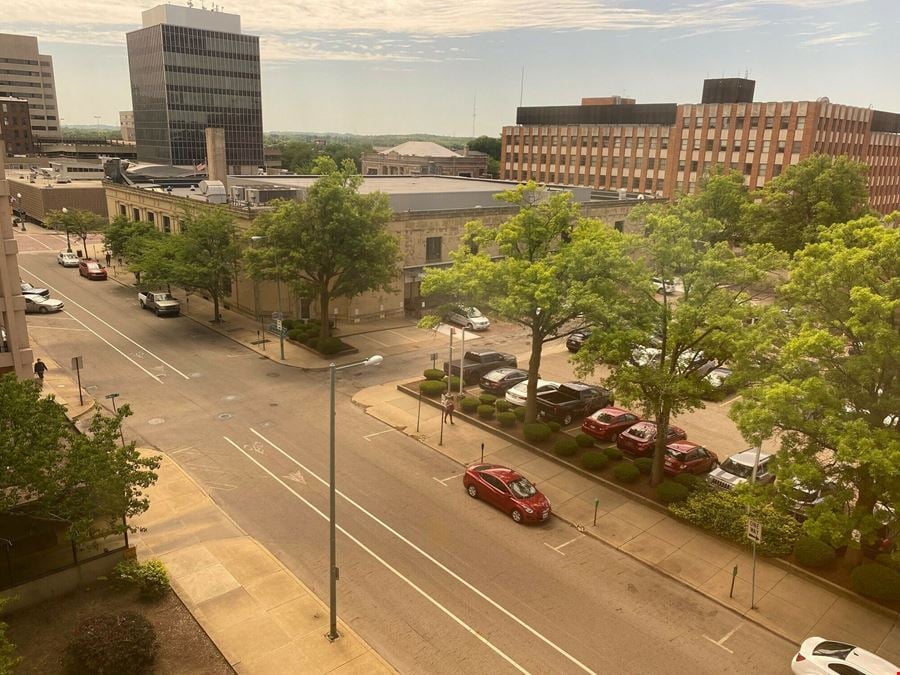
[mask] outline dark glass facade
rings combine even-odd
[[[206,127],[225,128],[227,165],[260,166],[264,165],[259,50],[259,37],[164,24],[159,24],[128,33],[127,38],[138,160],[148,162],[179,165],[193,165],[206,161],[205,132]]]

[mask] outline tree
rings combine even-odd
[[[827,155],[813,155],[795,165],[787,166],[782,174],[774,178],[753,194],[755,201],[744,210],[743,228],[756,242],[770,242],[778,249],[791,253],[816,240],[822,230],[836,223],[843,223],[868,214],[867,166],[843,156],[835,158]]]
[[[331,299],[353,296],[367,291],[382,290],[389,291],[397,275],[400,257],[397,239],[386,229],[392,213],[385,195],[379,193],[359,194],[362,177],[358,174],[352,161],[346,159],[339,168],[329,157],[319,157],[314,168],[322,176],[309,189],[304,201],[279,201],[273,210],[257,217],[250,235],[263,237],[262,244],[247,248],[244,257],[251,277],[285,280],[296,295],[313,297],[318,300],[321,323],[320,340],[330,336],[329,311]]]
[[[4,468],[0,482],[0,513],[21,513],[68,522],[70,536],[77,542],[96,536],[126,531],[123,516],[139,515],[150,506],[144,491],[155,482],[159,457],[141,457],[133,442],[121,447],[119,443],[119,430],[124,419],[132,413],[127,405],[122,406],[115,416],[106,416],[97,408],[85,435],[78,432],[67,420],[64,408],[51,397],[42,398],[38,386],[32,381],[19,382],[12,373],[0,378],[0,463]],[[99,518],[105,519],[98,528]]]
[[[637,407],[658,425],[650,484],[657,485],[662,481],[667,433],[672,416],[703,406],[703,396],[711,390],[705,374],[728,361],[739,359],[766,335],[760,328],[747,325],[763,311],[753,303],[753,289],[785,261],[769,246],[750,246],[740,256],[720,240],[725,229],[719,221],[693,209],[694,199],[688,198],[671,205],[651,206],[636,213],[646,227],[646,235],[633,253],[643,270],[619,278],[628,302],[612,313],[602,294],[592,293],[586,318],[596,326],[591,337],[573,358],[579,374],[591,373],[600,362],[612,370],[605,381],[614,390],[617,400]],[[665,293],[659,297],[655,292],[659,283],[651,283],[651,278],[680,281],[684,292],[677,300]],[[574,255],[590,255],[575,250]]]
[[[471,140],[466,144],[468,149],[484,153],[493,159],[499,161],[501,152],[501,141],[499,137],[481,136],[475,139]]]
[[[181,234],[171,237],[171,265],[155,273],[160,278],[171,277],[172,281],[187,289],[203,289],[213,299],[214,310],[213,322],[221,322],[220,301],[230,290],[232,281],[236,275],[241,254],[234,220],[226,210],[221,208],[205,208],[187,212],[183,217]],[[154,249],[150,254],[165,253],[168,249]]]
[[[65,214],[61,211],[51,211],[46,214],[46,222],[58,229],[62,227],[69,233],[73,234],[82,240],[84,255],[88,257],[87,238],[90,233],[102,231],[107,226],[107,221],[94,212],[80,209],[67,209]]]
[[[808,245],[795,254],[789,281],[780,288],[779,299],[784,309],[771,346],[758,356],[769,372],[767,378],[745,391],[731,413],[745,437],[776,437],[780,445],[777,473],[785,485],[794,481],[815,488],[829,481],[836,489],[803,525],[808,534],[838,545],[847,543],[854,529],[870,542],[886,512],[881,506],[896,507],[900,502],[900,286],[900,231],[871,216],[831,227],[822,233],[820,241]]]
[[[126,259],[133,250],[132,242],[142,238],[155,236],[158,232],[157,228],[151,223],[143,221],[133,221],[122,215],[118,215],[107,225],[103,232],[105,245],[113,257],[121,257]]]
[[[631,262],[624,254],[626,240],[620,233],[597,221],[581,218],[569,192],[549,193],[532,181],[497,195],[498,199],[519,207],[518,213],[496,227],[487,226],[478,220],[467,224],[464,244],[452,255],[454,265],[450,268],[428,270],[421,286],[422,295],[444,297],[485,308],[502,319],[516,323],[530,330],[531,346],[525,420],[530,423],[536,419],[536,390],[544,343],[583,326],[579,316],[585,311],[581,285],[590,279],[597,294],[602,287],[611,295],[614,291],[612,280]],[[571,249],[576,241],[594,254],[591,258],[572,256]],[[493,261],[490,250],[498,251],[503,258]]]
[[[733,170],[728,171],[718,167],[705,174],[701,182],[698,194],[683,197],[692,207],[708,218],[717,220],[723,227],[717,238],[733,243],[742,242],[747,238],[743,228],[742,216],[749,203],[749,193],[744,184],[744,178],[740,172]]]

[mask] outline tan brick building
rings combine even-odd
[[[29,107],[27,99],[14,97],[0,97],[0,137],[6,142],[6,152],[12,155],[33,155],[35,151],[34,139],[31,128]]]
[[[52,56],[39,53],[37,37],[0,33],[0,96],[24,98],[28,101],[32,130],[38,141],[61,139],[61,132],[55,87],[55,82]]]
[[[583,99],[581,106],[519,107],[516,125],[502,128],[501,174],[503,178],[637,192],[670,198],[682,192],[694,192],[705,171],[717,165],[741,171],[749,188],[758,187],[811,154],[846,155],[869,166],[870,205],[884,214],[900,208],[900,114],[832,103],[823,98],[815,101],[753,102],[754,82],[748,79],[706,80],[701,104],[636,104],[633,99]]]
[[[362,158],[362,174],[371,176],[404,175],[409,176],[428,175],[479,178],[487,176],[487,154],[466,150],[456,152],[438,144],[430,142],[409,141],[389,149],[374,153],[365,154]]]

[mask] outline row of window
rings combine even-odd
[[[721,121],[721,129],[729,129],[731,125],[731,117],[720,118],[714,117],[696,117],[694,118],[684,118],[682,127],[687,128],[692,127],[692,119],[694,128],[700,128],[705,123],[707,128],[717,128],[717,124]],[[787,116],[780,116],[776,124],[776,117],[772,116],[764,116],[764,128],[769,129],[779,128],[784,130],[789,128],[791,118]],[[745,126],[745,116],[737,116],[735,119],[734,128],[741,129]],[[759,128],[760,116],[750,116],[750,129]],[[800,116],[796,118],[796,129],[803,129],[805,125],[805,116]]]
[[[650,149],[655,149],[659,143],[660,149],[666,149],[668,145],[668,134],[660,137],[652,136],[648,139],[643,136],[639,136],[635,139],[629,135],[624,137],[624,147],[629,150],[635,144],[638,149],[644,148],[646,141]],[[550,147],[574,147],[579,145],[579,138],[582,149],[588,147],[588,135],[566,137],[564,135],[560,137],[554,136],[549,137]],[[525,147],[531,146],[536,152],[538,146],[547,147],[548,135],[540,136],[540,143],[538,143],[539,136],[526,136],[522,139]],[[507,147],[512,147],[513,151],[518,151],[520,139],[507,134]],[[612,148],[618,148],[622,147],[623,140],[617,128],[612,140]],[[609,130],[604,130],[602,138],[602,148],[609,148],[611,143]],[[591,147],[599,147],[601,136],[595,134],[590,137]]]
[[[21,76],[28,77],[39,77],[52,78],[52,73],[43,71],[13,70],[15,69],[0,69],[0,74]]]
[[[633,158],[630,156],[621,157],[615,154],[611,159],[611,167],[616,167],[631,168],[633,163],[634,168],[643,168],[645,158],[642,156],[637,156]],[[659,170],[665,170],[667,162],[666,158],[647,157],[646,160],[646,169],[657,169],[657,161]],[[594,156],[581,155],[579,166],[596,166],[596,161]],[[531,156],[525,154],[522,159],[522,165],[537,162],[537,155]],[[610,165],[610,157],[606,155],[601,156],[599,166],[604,167]],[[506,161],[509,163],[517,163],[517,158],[507,153]],[[542,165],[547,165],[547,154],[541,154],[539,163]],[[563,166],[567,162],[561,162]],[[574,166],[574,158],[572,164]]]
[[[162,215],[162,221],[163,231],[166,233],[172,233],[172,219],[167,215]],[[131,218],[135,221],[143,221],[141,209],[132,206],[131,211]],[[147,211],[146,214],[147,215],[146,222],[153,224],[156,222],[156,213],[152,211]],[[119,214],[127,218],[128,216],[128,207],[124,204],[119,204]]]
[[[244,72],[233,70],[227,70],[178,65],[166,64],[164,69],[168,72],[201,75],[213,77],[218,76],[260,80],[260,76],[259,72]]]

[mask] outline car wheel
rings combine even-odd
[[[521,512],[517,509],[513,509],[510,515],[511,515],[512,519],[517,523],[521,523],[523,519]]]
[[[39,313],[44,313],[44,314],[48,313],[49,309],[46,307],[41,306],[39,310]]]
[[[475,330],[474,329],[474,324],[470,323],[472,322],[467,322],[465,326],[466,330],[471,331]]]
[[[470,484],[467,488],[467,492],[471,498],[478,498],[477,488],[474,484]]]
[[[158,318],[160,314],[159,309],[160,308],[156,308],[154,311],[155,314]]]
[[[563,417],[563,425],[565,426],[569,425],[572,421],[573,417],[569,414]]]
[[[617,442],[619,436],[618,432],[613,432],[610,436],[609,438],[610,442],[615,443]]]
[[[143,301],[140,301],[139,304],[141,309],[145,309],[145,305]]]

